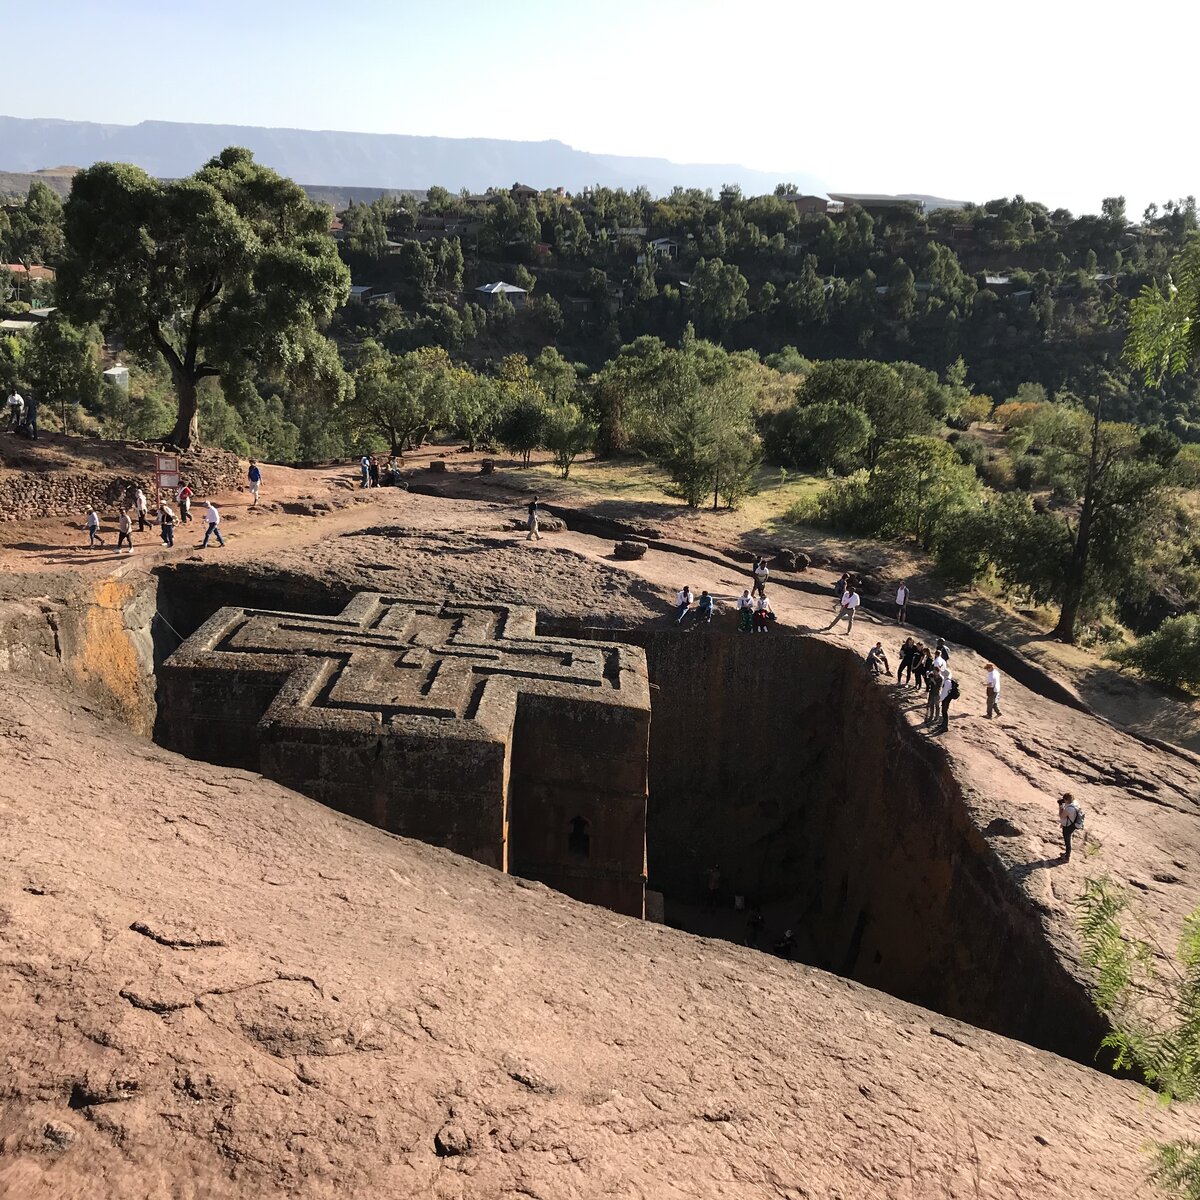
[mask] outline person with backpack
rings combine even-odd
[[[960,689],[947,664],[942,670],[942,679],[939,694],[941,706],[941,723],[938,732],[943,733],[948,732],[948,716],[950,704],[960,696]]]
[[[249,462],[248,476],[247,474],[249,487],[252,497],[252,503],[251,507],[257,507],[262,480],[262,472],[255,458],[251,458]]]
[[[187,483],[184,483],[177,493],[177,497],[180,508],[180,523],[185,524],[191,522],[191,504],[193,495],[193,491]]]
[[[169,548],[173,548],[174,528],[176,522],[175,513],[165,501],[160,504],[158,521],[163,545]]]
[[[127,509],[123,507],[119,510],[117,551],[119,554],[124,544],[128,548],[127,552],[133,554],[133,547],[131,535],[132,522]]]
[[[1073,795],[1069,792],[1063,794],[1059,803],[1059,818],[1064,845],[1064,852],[1060,860],[1066,863],[1070,861],[1072,850],[1072,839],[1076,831],[1082,828],[1084,817],[1082,810],[1075,801]]]
[[[924,674],[924,680],[927,693],[926,725],[933,725],[937,720],[939,712],[940,692],[942,680],[941,671],[930,662]]]
[[[756,558],[752,571],[753,579],[752,595],[765,596],[765,585],[769,577],[769,570],[765,556],[760,556]]]
[[[86,527],[89,539],[89,548],[94,548],[98,545],[102,548],[105,544],[100,535],[100,519],[97,511],[94,507],[88,510],[86,518]]]
[[[845,594],[850,587],[850,578],[849,574],[844,572],[834,586],[835,596],[835,608],[839,606]]]
[[[137,515],[138,521],[138,531],[143,533],[145,529],[147,508],[147,498],[143,489],[139,485],[135,490],[133,496],[133,506]]]

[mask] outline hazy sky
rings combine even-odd
[[[1200,192],[1192,134],[1196,118],[1194,67],[1200,8],[1195,0],[1162,0],[1142,6],[1108,0],[962,0],[819,2],[804,0],[440,0],[47,0],[0,0],[9,63],[0,111],[10,116],[47,116],[124,123],[151,119],[532,140],[554,138],[588,151],[663,156],[677,161],[734,162],[779,173],[811,171],[834,190],[915,191],[976,200],[1017,193],[1076,211],[1096,211],[1103,196],[1124,193],[1135,215],[1150,201]]]

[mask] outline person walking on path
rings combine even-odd
[[[877,642],[868,652],[866,658],[866,668],[874,675],[887,674],[890,678],[890,667],[881,640]]]
[[[262,480],[262,472],[255,458],[250,458],[247,479],[252,497],[252,507],[257,507]]]
[[[707,590],[703,590],[698,600],[696,612],[696,621],[706,624],[711,624],[714,611],[714,600],[711,594]]]
[[[163,545],[169,548],[173,548],[174,528],[176,521],[175,515],[168,503],[162,502],[160,506],[158,520]]]
[[[31,395],[26,404],[24,427],[26,433],[30,440],[38,440],[38,401],[36,395]]]
[[[897,589],[896,598],[897,613],[896,618],[898,624],[903,625],[906,623],[906,613],[909,594],[909,589],[906,581],[902,581]]]
[[[760,556],[756,559],[752,569],[753,581],[752,593],[758,596],[765,596],[765,585],[769,577],[769,570],[765,556]]]
[[[370,457],[364,454],[360,459],[361,479],[361,489],[368,489],[370,485],[370,469],[371,461]]]
[[[541,540],[538,511],[539,498],[536,494],[527,505],[527,540]]]
[[[754,602],[749,589],[745,589],[737,601],[738,621],[738,632],[753,632],[753,618]]]
[[[147,508],[147,498],[142,488],[139,486],[134,490],[133,504],[138,520],[138,531],[143,533],[145,529]]]
[[[131,537],[132,523],[127,508],[122,507],[119,512],[118,523],[118,531],[117,552],[120,552],[123,544],[127,546],[127,552],[133,554],[133,546]]]
[[[686,585],[677,593],[676,600],[676,615],[675,622],[677,626],[681,625],[690,609],[694,597],[690,585]]]
[[[191,522],[191,504],[194,492],[185,482],[178,492],[178,501],[180,508],[180,523],[185,524]]]
[[[986,692],[986,718],[991,719],[995,715],[1002,715],[998,705],[1001,681],[999,672],[994,663],[988,662],[986,666],[985,682]]]
[[[1076,803],[1072,794],[1068,792],[1063,794],[1059,803],[1059,818],[1064,846],[1064,852],[1060,860],[1066,863],[1070,861],[1072,850],[1072,839],[1075,832],[1083,825],[1083,815],[1081,809]]]
[[[959,691],[957,683],[953,678],[950,668],[947,666],[942,669],[941,685],[939,691],[939,695],[941,707],[941,721],[939,732],[944,733],[948,732],[948,715],[951,702],[959,697]]]
[[[215,505],[211,500],[207,502],[205,514],[206,528],[201,548],[206,548],[210,537],[215,535],[218,545],[224,547],[224,542],[220,530],[221,515]]]
[[[88,510],[86,518],[86,524],[89,540],[89,548],[94,548],[98,545],[102,547],[106,544],[100,536],[100,519],[97,511],[94,507]]]
[[[15,388],[7,398],[6,405],[9,417],[9,431],[14,432],[18,431],[24,422],[25,400]]]
[[[754,632],[764,634],[768,631],[770,622],[775,614],[765,593],[755,602],[754,617]]]
[[[853,627],[856,610],[862,601],[853,586],[849,586],[841,598],[839,610],[831,624],[825,630],[832,630],[844,618],[847,622],[846,634],[849,635]]]

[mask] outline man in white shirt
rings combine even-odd
[[[690,609],[693,599],[693,595],[690,586],[686,586],[677,593],[676,602],[677,607],[676,612],[676,624],[680,625]]]
[[[7,399],[7,407],[9,415],[9,427],[11,431],[16,431],[23,424],[25,403],[24,398],[14,389]]]
[[[906,581],[902,581],[897,590],[896,597],[897,614],[896,619],[898,624],[903,625],[906,623],[906,611],[909,594],[908,586]]]
[[[938,732],[944,733],[948,732],[948,713],[951,702],[955,698],[956,686],[948,665],[942,668],[942,681],[939,693],[939,698],[941,706],[941,723]]]
[[[140,486],[135,489],[134,496],[134,507],[138,520],[138,532],[144,532],[146,523],[145,521],[147,510],[147,498],[143,490]]]
[[[1001,715],[998,703],[1000,688],[1000,674],[994,663],[988,662],[986,666],[985,682],[986,692],[986,715],[989,720],[995,715]]]
[[[769,577],[769,569],[765,557],[758,557],[755,562],[752,572],[754,580],[753,591],[755,595],[765,596],[765,585]]]
[[[219,527],[221,519],[220,514],[214,503],[210,500],[207,504],[205,513],[206,529],[201,548],[206,548],[210,537],[215,535],[218,545],[225,546]]]
[[[847,623],[846,633],[849,634],[853,627],[855,613],[861,602],[860,598],[855,588],[852,586],[847,588],[841,599],[839,610],[833,621],[826,629],[832,629],[840,620],[845,619]]]

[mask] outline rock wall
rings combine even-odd
[[[819,965],[916,1003],[1089,1063],[1105,1029],[1085,991],[1058,956],[1034,907],[1008,875],[971,818],[968,801],[946,753],[908,727],[885,690],[866,675],[860,656],[817,639],[773,635],[762,640],[732,633],[604,632],[645,647],[652,686],[647,885],[670,899],[701,900],[707,867],[718,863],[726,891],[764,902],[788,900],[818,951]]]
[[[139,733],[149,736],[155,721],[155,630],[156,588],[154,580],[142,576],[129,579],[107,578],[86,581],[57,595],[31,595],[0,599],[0,671],[18,671],[34,680],[67,678],[75,690]]]
[[[91,472],[81,469],[47,470],[43,467],[39,469],[5,472],[0,477],[0,522],[56,517],[82,517],[93,504],[103,513],[110,513],[126,500],[139,484],[154,504],[155,478],[152,471],[123,473]],[[237,455],[221,450],[204,450],[182,456],[181,476],[200,497],[236,489],[243,478]],[[152,465],[151,451],[147,450],[147,464]]]

